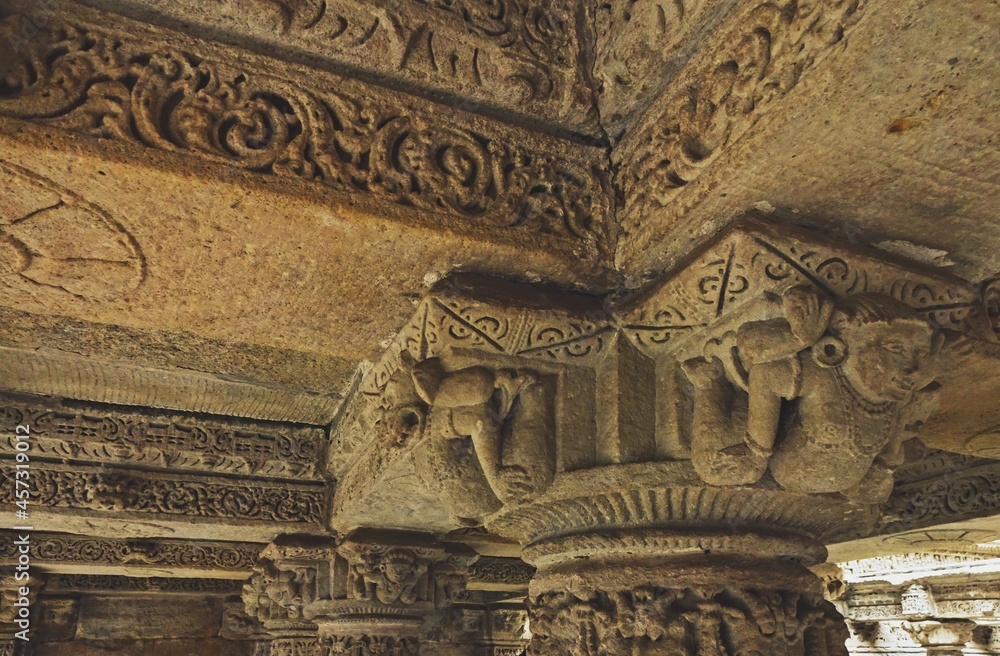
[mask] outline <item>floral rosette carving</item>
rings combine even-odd
[[[404,198],[425,187],[432,195],[434,204],[450,207],[468,214],[480,214],[496,197],[492,156],[485,146],[468,135],[453,131],[422,127],[406,117],[392,120],[381,129],[374,156],[376,170],[381,176],[382,183],[392,192]]]

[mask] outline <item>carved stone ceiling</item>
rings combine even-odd
[[[750,206],[774,211],[773,220],[813,227],[939,265],[974,283],[1000,271],[995,224],[996,120],[996,13],[994,4],[825,2],[772,5],[621,0],[610,3],[446,0],[368,1],[283,0],[4,2],[10,59],[0,102],[3,177],[13,192],[3,203],[13,266],[3,290],[3,345],[22,348],[52,347],[144,367],[192,369],[325,395],[334,408],[360,362],[373,359],[404,322],[427,284],[456,269],[601,292],[661,275]],[[51,235],[57,221],[74,225],[62,242]]]
[[[151,593],[205,597],[185,611],[191,638],[271,641],[270,654],[331,653],[332,626],[449,620],[435,631],[506,654],[524,649],[528,581],[539,653],[569,653],[564,574],[593,581],[593,598],[624,605],[638,579],[662,585],[659,557],[691,559],[674,592],[635,596],[636,607],[708,608],[689,595],[710,576],[729,587],[806,593],[809,563],[909,552],[992,561],[1000,528],[1000,228],[997,220],[1000,18],[996,0],[774,0],[0,0],[0,430],[0,462],[17,458],[16,426],[32,426],[32,559],[45,562],[44,612],[57,617],[80,599],[78,637],[136,637],[104,620],[128,612],[164,615]],[[0,506],[14,507],[19,471],[0,467]],[[637,622],[621,632],[617,653],[637,653],[644,638]],[[20,563],[12,533],[2,532],[0,568]],[[409,635],[371,646],[401,654],[415,644]],[[744,636],[758,653],[774,653],[755,628]],[[767,567],[730,568],[732,556],[756,558]],[[736,598],[721,587],[705,594],[726,605]],[[249,575],[242,602],[224,602]]]

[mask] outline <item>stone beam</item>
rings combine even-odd
[[[995,192],[996,149],[985,147],[998,129],[992,80],[999,74],[991,34],[998,28],[997,14],[987,0],[960,7],[909,0],[889,6],[871,2],[831,0],[818,2],[684,2],[684,16],[678,16],[677,2],[607,3],[618,28],[605,56],[635,64],[634,89],[641,92],[647,79],[662,78],[663,91],[633,121],[612,154],[622,201],[617,212],[623,226],[617,262],[633,286],[683,262],[687,254],[752,206],[774,210],[775,220],[817,228],[854,243],[877,244],[891,252],[949,267],[971,282],[994,277],[1000,269],[992,245],[997,237],[992,200]],[[627,93],[606,98],[622,106]]]
[[[257,51],[276,53],[282,58],[352,75],[384,86],[442,99],[468,110],[489,114],[546,129],[600,137],[591,74],[590,6],[574,1],[511,0],[486,4],[469,1],[430,2],[425,0],[404,0],[388,3],[353,0],[332,5],[322,0],[222,0],[207,4],[191,0],[168,2],[161,0],[84,0],[84,4]]]
[[[54,16],[13,0],[5,2],[5,38],[14,39],[15,57],[8,74],[13,81],[0,99],[0,114],[132,146],[193,157],[198,163],[214,163],[254,172],[263,178],[300,181],[324,194],[355,197],[359,206],[384,203],[392,215],[422,216],[443,228],[466,226],[499,234],[540,233],[569,253],[587,254],[594,261],[606,260],[612,249],[606,174],[602,150],[482,120],[461,109],[442,110],[440,105],[333,74],[286,63],[74,5]],[[46,25],[31,40],[20,37],[24,23]],[[88,67],[65,75],[74,60],[89,61]],[[178,104],[168,102],[176,93],[188,98]],[[46,62],[42,70],[34,70],[35,62]]]
[[[996,485],[1000,471],[1000,462],[961,454],[917,449],[908,456],[912,459],[895,472],[895,487],[887,503],[879,526],[872,535],[842,542],[829,547],[831,558],[839,562],[916,551],[952,554],[982,551],[976,545],[1000,539],[1000,513]]]
[[[328,495],[326,485],[159,472],[103,466],[72,466],[34,461],[32,465],[30,519],[35,531],[68,531],[79,534],[105,536],[110,533],[131,537],[157,537],[264,542],[283,532],[315,533],[322,530]],[[12,514],[15,509],[14,460],[3,459],[5,466],[0,474],[0,506]]]
[[[231,597],[240,595],[244,584],[243,579],[201,578],[153,577],[89,574],[56,574],[50,573],[46,575],[45,595],[91,594],[147,594],[151,593],[172,595],[180,594]]]
[[[240,420],[227,417],[175,413],[86,403],[61,401],[48,397],[0,395],[0,429],[10,438],[0,445],[0,455],[12,458],[17,454],[15,430],[18,425],[29,426],[31,439],[31,456],[43,459],[71,459],[75,461],[199,473],[295,480],[305,482],[321,480],[320,466],[326,438],[324,429],[296,425]]]
[[[47,572],[71,575],[106,576],[116,580],[120,576],[157,577],[196,577],[208,579],[227,579],[244,580],[251,574],[263,545],[255,543],[156,539],[128,539],[103,536],[95,537],[58,533],[32,532],[30,542],[30,554],[33,565],[43,569]],[[4,541],[0,553],[0,566],[12,566],[17,563],[19,555],[15,542],[18,536],[16,531],[6,531],[2,533]],[[180,591],[184,586],[179,582],[175,587]],[[137,577],[136,585],[145,580]]]

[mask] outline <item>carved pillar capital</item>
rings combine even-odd
[[[893,471],[906,460],[905,448],[944,396],[938,378],[954,364],[953,352],[962,340],[994,340],[981,290],[959,280],[766,224],[753,217],[722,236],[682,268],[631,297],[603,301],[463,277],[441,281],[420,304],[414,318],[363,380],[333,434],[329,471],[339,482],[332,526],[386,520],[363,515],[365,496],[379,500],[394,524],[437,531],[478,527],[523,545],[522,558],[537,569],[529,591],[536,654],[626,654],[790,653],[805,656],[843,654],[847,631],[816,575],[805,569],[826,560],[825,545],[872,533],[893,487]],[[406,481],[405,496],[382,481]]]
[[[342,538],[282,537],[267,546],[261,555],[260,563],[245,588],[243,597],[247,613],[258,619],[271,637],[271,654],[353,653],[351,649],[374,653],[416,654],[430,617],[445,611],[465,589],[470,565],[478,558],[472,551],[445,545],[425,536],[402,532],[359,531]]]

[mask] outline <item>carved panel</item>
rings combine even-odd
[[[867,3],[850,0],[824,0],[813,3],[786,2],[749,4],[728,15],[724,26],[714,33],[703,51],[699,52],[656,102],[639,128],[630,133],[613,155],[623,170],[622,182],[627,203],[623,213],[623,225],[632,231],[655,209],[669,204],[729,146],[749,130],[776,100],[786,95],[815,64],[832,52],[864,15]]]
[[[532,639],[529,654],[613,654],[648,655],[668,653],[683,656],[734,656],[751,653],[808,656],[847,655],[843,645],[847,632],[839,615],[821,596],[789,591],[700,585],[682,589],[643,585],[633,590],[582,590],[576,593],[556,592],[533,596],[530,602]]]
[[[106,16],[79,11],[90,18],[71,21],[46,17],[47,28],[20,48],[0,96],[0,113],[102,138],[121,140],[168,152],[180,153],[270,176],[287,177],[421,211],[451,228],[466,224],[507,232],[540,235],[542,239],[574,245],[593,254],[610,247],[605,242],[608,215],[607,178],[596,150],[498,125],[489,135],[473,127],[472,117],[413,98],[333,76],[233,53],[173,34],[167,39],[140,26]],[[21,20],[15,15],[5,22],[4,37],[16,35]]]
[[[470,569],[469,582],[477,587],[510,586],[527,586],[534,574],[534,568],[520,559],[511,558],[481,557]]]
[[[117,593],[172,593],[227,596],[240,594],[243,584],[241,580],[176,578],[94,575],[50,574],[47,579],[46,590],[47,594],[66,593],[90,593],[94,594]]]
[[[1000,463],[991,463],[938,477],[897,486],[889,501],[884,532],[895,533],[917,528],[996,514],[1000,509]]]
[[[155,5],[155,20],[172,24],[183,22],[195,29],[199,21],[207,28],[223,26],[241,43],[248,34],[309,56],[311,60],[327,60],[332,68],[354,67],[387,79],[390,84],[431,86],[431,92],[459,94],[467,105],[503,108],[573,125],[577,129],[592,130],[596,123],[584,65],[579,62],[578,5],[570,1],[496,0],[486,3],[473,0],[405,0],[388,3],[374,3],[357,0],[332,3],[327,0],[252,0],[240,3],[230,0],[219,0],[206,8],[193,0],[180,0],[164,5],[147,0],[123,8],[119,3],[91,2],[119,12],[131,12],[149,20],[143,5]]]
[[[106,211],[47,179],[19,166],[0,160],[0,175],[6,190],[0,205],[0,259],[3,263],[0,273],[0,285],[19,298],[75,299],[105,301],[127,295],[142,283],[146,275],[146,262],[139,245],[128,231]]]
[[[325,487],[275,483],[256,481],[252,483],[219,479],[184,477],[135,471],[99,469],[67,469],[37,464],[32,468],[32,484],[38,495],[32,499],[34,507],[198,517],[221,518],[295,524],[318,524],[322,521],[326,498]],[[11,465],[0,470],[0,503],[11,506],[15,501],[13,480],[14,469]]]
[[[259,544],[138,539],[129,540],[106,537],[91,537],[37,532],[32,534],[30,556],[35,563],[46,563],[50,567],[77,565],[110,566],[148,566],[230,571],[236,573],[249,573],[256,562],[261,548]],[[15,564],[18,558],[14,533],[2,533],[4,538],[0,544],[0,564]],[[133,579],[137,585],[149,579]]]
[[[74,403],[55,404],[41,399],[23,399],[0,396],[0,429],[13,436],[13,426],[25,424],[31,425],[33,453],[46,457],[158,467],[180,470],[194,470],[275,478],[318,479],[317,465],[324,437],[322,429],[294,427],[223,419],[206,419],[182,414],[127,411],[104,406]],[[0,445],[0,453],[14,454],[14,437]]]

